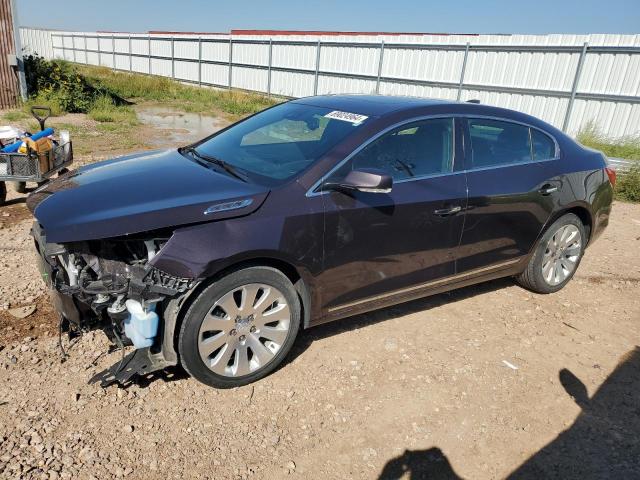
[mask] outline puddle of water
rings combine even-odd
[[[158,134],[147,139],[146,143],[159,146],[179,146],[189,144],[201,139],[228,125],[227,121],[219,118],[195,113],[187,113],[163,106],[145,106],[136,108],[136,113],[139,120],[144,124],[152,126],[158,130]]]

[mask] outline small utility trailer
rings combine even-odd
[[[26,181],[41,184],[47,181],[55,175],[66,172],[67,168],[73,161],[72,142],[68,139],[52,140],[52,149],[47,153],[40,153],[26,146],[26,152],[0,152],[0,207],[5,203],[7,191],[6,182],[15,182],[17,191],[24,194]],[[51,112],[48,107],[32,107],[31,112],[39,123],[41,131],[45,131],[45,122]],[[38,112],[44,112],[46,115],[39,115]]]

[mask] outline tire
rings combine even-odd
[[[189,374],[202,383],[216,388],[232,388],[248,384],[265,377],[280,365],[292,347],[300,327],[301,307],[298,295],[289,279],[279,270],[269,267],[250,267],[235,271],[214,282],[198,295],[186,313],[179,333],[178,348],[182,365]]]
[[[525,270],[516,279],[520,285],[534,292],[544,294],[553,293],[563,288],[571,279],[577,270],[584,253],[585,246],[587,239],[585,227],[579,217],[573,214],[565,214],[553,223],[545,232],[541,238]]]
[[[26,193],[26,182],[13,182],[14,188],[14,190],[18,193],[22,194]]]
[[[7,192],[6,190],[6,186],[5,182],[1,182],[0,180],[0,205],[2,205],[4,204],[6,200],[6,196]]]

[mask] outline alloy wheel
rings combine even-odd
[[[574,271],[580,258],[582,247],[582,237],[580,231],[575,225],[567,224],[558,229],[552,237],[548,241],[542,261],[542,276],[546,283],[552,286],[558,285],[566,280]]]
[[[291,310],[282,292],[272,286],[259,283],[251,283],[230,290],[216,301],[203,320],[199,330],[198,345],[200,357],[207,367],[217,374],[228,377],[238,377],[248,375],[265,366],[272,361],[287,339],[291,323]]]

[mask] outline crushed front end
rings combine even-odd
[[[60,317],[62,331],[83,332],[99,329],[103,330],[109,339],[120,348],[132,344],[135,348],[134,352],[113,367],[97,375],[93,380],[107,384],[115,382],[126,383],[133,375],[148,373],[177,363],[177,357],[173,345],[173,339],[163,339],[163,323],[174,321],[178,303],[195,285],[195,281],[172,276],[153,267],[149,262],[160,250],[171,234],[161,232],[100,240],[94,240],[61,244],[47,242],[46,233],[36,221],[31,229],[38,255],[38,265],[43,278],[50,288],[52,301]]]

